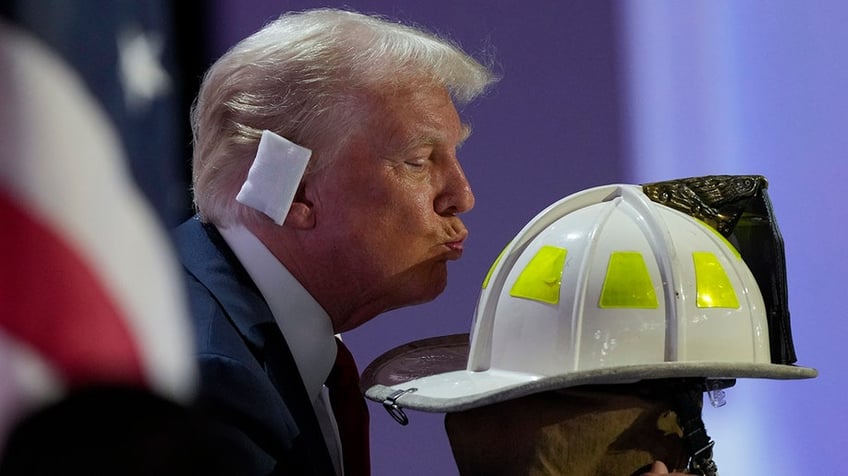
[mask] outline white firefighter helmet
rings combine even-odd
[[[757,281],[736,249],[716,230],[700,220],[651,200],[639,185],[608,185],[585,190],[556,202],[533,218],[503,250],[484,280],[469,338],[451,336],[415,342],[388,352],[373,362],[363,375],[366,396],[398,411],[398,407],[437,412],[459,411],[543,391],[589,384],[619,384],[642,380],[691,377],[726,379],[741,377],[796,379],[815,377],[815,369],[772,363],[765,305]]]

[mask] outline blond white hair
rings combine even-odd
[[[224,226],[260,218],[258,213],[237,203],[234,198],[245,179],[263,130],[268,129],[314,151],[309,170],[322,168],[339,153],[361,121],[363,94],[419,85],[438,85],[447,89],[456,103],[465,104],[483,92],[496,78],[488,68],[465,53],[453,43],[422,30],[377,17],[344,10],[319,9],[285,14],[230,49],[206,73],[191,114],[194,145],[193,182],[195,206],[202,219]]]

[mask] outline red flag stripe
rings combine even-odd
[[[48,362],[59,371],[59,375],[70,385],[102,380],[142,384],[144,380],[142,361],[132,335],[115,303],[83,260],[54,232],[29,214],[10,197],[0,189],[0,221],[7,230],[0,235],[0,261],[7,270],[0,274],[0,298],[4,311],[0,317],[0,323],[8,334],[25,342],[41,353]]]

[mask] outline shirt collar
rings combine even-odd
[[[266,301],[289,347],[310,397],[313,401],[320,395],[322,387],[334,364],[337,348],[330,318],[321,306],[259,239],[243,226],[235,225],[227,228],[219,227],[218,230],[246,270]]]

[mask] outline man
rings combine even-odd
[[[197,215],[178,228],[175,239],[187,272],[190,301],[197,326],[201,383],[199,406],[221,423],[228,447],[242,462],[245,474],[368,474],[367,432],[352,430],[331,411],[341,409],[324,384],[333,367],[339,345],[334,335],[354,328],[387,310],[432,300],[446,287],[447,262],[460,258],[467,232],[459,216],[475,203],[455,150],[470,134],[453,105],[473,100],[495,79],[489,70],[449,43],[427,33],[373,17],[335,9],[286,14],[235,46],[214,64],[204,79],[192,116],[194,136],[193,182]],[[366,405],[358,393],[355,404]]]

